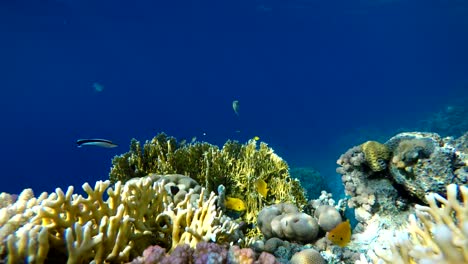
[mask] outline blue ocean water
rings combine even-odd
[[[74,185],[77,190],[85,182],[107,179],[113,156],[126,152],[131,138],[143,141],[162,131],[179,139],[197,139],[220,145],[229,139],[245,141],[255,136],[268,143],[293,167],[310,167],[318,169],[336,193],[341,189],[339,176],[334,172],[336,159],[347,149],[366,140],[389,137],[398,131],[419,129],[418,122],[456,100],[468,96],[468,2],[461,0],[438,1],[434,0],[249,0],[226,1],[84,0],[0,0],[0,114],[1,118],[0,145],[1,191],[17,193],[26,188],[32,188],[38,193]],[[75,141],[80,138],[106,138],[118,143],[119,147],[110,149],[88,147],[76,148]],[[232,100],[240,101],[239,117],[232,110]]]

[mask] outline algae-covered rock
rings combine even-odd
[[[441,138],[437,133],[417,132],[401,133],[393,137],[385,143],[393,150],[393,156],[389,168],[391,175],[395,182],[401,185],[413,196],[417,197],[424,202],[425,193],[430,192],[444,193],[445,186],[451,183],[462,184],[467,184],[467,179],[460,169],[466,165],[463,159],[464,153],[457,150],[450,138]]]
[[[250,223],[256,222],[257,214],[264,206],[280,202],[289,202],[294,203],[301,207],[307,203],[304,193],[299,181],[291,178],[287,163],[280,157],[266,143],[255,140],[251,140],[244,144],[229,140],[221,147],[204,142],[197,142],[189,143],[179,142],[174,138],[162,133],[142,144],[133,138],[130,145],[130,151],[114,158],[112,162],[113,166],[110,173],[110,180],[115,181],[119,180],[124,182],[132,177],[140,177],[150,174],[183,174],[192,178],[209,191],[217,192],[219,185],[225,186],[225,197],[242,199],[245,204],[246,209],[241,218]],[[262,182],[261,186],[257,182]],[[269,189],[266,193],[264,189]]]

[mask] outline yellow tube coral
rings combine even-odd
[[[201,241],[233,242],[239,238],[231,235],[238,225],[222,214],[221,210],[214,205],[217,197],[212,192],[208,199],[204,197],[204,188],[194,206],[190,198],[194,195],[192,188],[182,201],[175,204],[169,201],[163,180],[157,182],[152,176],[128,180],[123,186],[119,181],[112,189],[109,181],[98,181],[93,189],[87,182],[82,186],[88,197],[74,194],[72,186],[65,193],[59,188],[53,193],[35,198],[30,190],[25,192],[15,204],[4,204],[0,211],[0,219],[3,223],[0,227],[1,240],[0,245],[0,259],[6,258],[8,263],[44,263],[46,258],[58,263],[118,263],[128,261],[132,254],[140,255],[142,250],[150,244],[158,244],[164,246],[170,251],[179,244],[187,243],[192,246]],[[171,221],[161,222],[162,216],[168,216]],[[104,200],[105,192],[109,198]]]

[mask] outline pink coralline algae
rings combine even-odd
[[[249,248],[241,248],[237,246],[233,246],[228,249],[224,246],[215,243],[199,242],[194,250],[187,245],[178,245],[169,255],[165,249],[159,246],[151,246],[144,250],[143,255],[133,260],[130,264],[228,264],[277,264],[279,263],[273,255],[266,252],[263,252],[258,258],[253,250]]]
[[[259,255],[258,260],[256,260],[256,256],[254,252],[251,248],[241,248],[238,246],[233,246],[229,248],[228,261],[227,263],[232,264],[277,264],[279,263],[276,259],[272,254],[266,252],[262,252],[260,256]]]
[[[208,264],[225,263],[225,261],[227,257],[227,250],[226,248],[214,243],[201,242],[197,244],[195,251],[193,255],[193,259],[195,264]]]
[[[156,245],[157,246],[151,246],[144,250],[143,255],[133,260],[130,264],[182,264],[193,263],[192,259],[193,249],[186,245],[177,246],[171,254],[166,254],[166,250],[160,246]]]

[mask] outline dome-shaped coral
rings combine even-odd
[[[326,264],[326,262],[323,258],[318,251],[312,248],[309,248],[296,253],[295,253],[291,259],[291,264]]]
[[[318,207],[314,214],[315,218],[318,219],[318,223],[321,228],[326,231],[330,231],[340,223],[342,222],[342,218],[339,212],[332,206],[327,205],[323,205]]]

